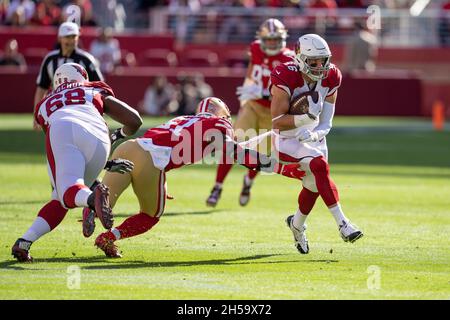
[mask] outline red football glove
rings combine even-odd
[[[285,176],[291,178],[295,179],[302,180],[306,173],[302,170],[300,168],[300,164],[298,163],[288,164],[284,165],[279,163],[274,167],[274,172]]]

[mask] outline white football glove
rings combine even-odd
[[[241,101],[248,100],[254,100],[261,99],[262,97],[262,87],[256,84],[252,84],[250,85],[245,85],[237,87],[236,94],[238,95],[238,99]]]
[[[317,142],[319,139],[318,135],[316,132],[305,129],[301,130],[297,133],[296,138],[299,141],[303,143],[310,142]]]
[[[311,96],[309,96],[307,97],[309,108],[309,114],[310,114],[317,118],[321,112],[323,107],[323,98],[319,91],[319,97],[317,103],[314,103]]]

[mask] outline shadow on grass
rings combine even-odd
[[[281,256],[281,254],[268,254],[264,255],[258,255],[242,257],[230,259],[217,259],[193,261],[183,261],[153,262],[139,261],[119,263],[114,264],[87,266],[84,269],[94,270],[99,269],[127,269],[150,268],[160,268],[181,267],[204,266],[228,266],[237,265],[260,264],[270,264],[293,263],[315,262],[324,263],[337,263],[339,260],[283,260],[261,261],[255,261],[257,260],[272,257]]]
[[[92,257],[65,257],[43,258],[37,258],[31,263],[25,263],[19,262],[14,259],[4,261],[0,262],[0,269],[19,270],[27,270],[31,271],[42,270],[46,270],[48,269],[31,268],[33,269],[23,268],[26,266],[32,266],[39,265],[39,263],[63,263],[80,264],[84,264],[104,262],[111,260],[105,256],[100,257],[98,256],[94,256]]]
[[[39,270],[47,270],[32,268],[33,269],[24,268],[24,266],[36,265],[40,263],[62,263],[79,264],[81,269],[92,270],[110,270],[152,268],[188,267],[203,266],[226,266],[256,264],[270,264],[293,263],[338,263],[338,260],[313,259],[309,260],[283,260],[261,261],[255,261],[261,259],[273,257],[282,256],[282,254],[263,254],[236,258],[203,260],[193,261],[161,261],[157,262],[141,261],[129,261],[119,262],[120,260],[109,258],[105,256],[83,257],[67,257],[35,259],[33,263],[28,263],[24,264],[13,260],[9,260],[0,262],[0,269],[19,270],[28,270],[32,271]],[[93,263],[105,263],[100,265],[90,265]]]

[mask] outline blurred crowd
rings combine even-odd
[[[6,25],[25,26],[23,25],[55,26],[79,13],[78,23],[83,26],[93,26],[112,27],[117,30],[125,28],[125,23],[128,16],[127,26],[134,27],[148,23],[148,10],[164,6],[173,11],[184,9],[194,12],[206,7],[229,8],[242,8],[251,9],[259,7],[278,8],[282,7],[303,9],[307,8],[320,9],[351,8],[366,8],[370,5],[376,4],[382,8],[399,9],[409,8],[416,0],[135,0],[26,0],[0,0],[0,24]],[[80,12],[74,12],[73,5],[80,7]],[[144,19],[132,19],[138,16]],[[437,0],[436,2],[446,2],[443,0]]]
[[[165,76],[158,76],[154,78],[153,82],[149,85],[139,106],[140,112],[152,116],[175,115],[190,115],[195,114],[196,107],[201,100],[207,97],[215,95],[210,85],[206,83],[202,74],[197,73],[195,74],[180,74],[177,78],[177,84],[171,84]]]

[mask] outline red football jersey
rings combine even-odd
[[[104,82],[98,81],[96,82],[70,83],[64,83],[51,92],[38,103],[35,109],[34,117],[45,131],[51,123],[53,118],[58,118],[51,116],[61,110],[66,114],[72,114],[88,121],[93,118],[102,117],[104,111],[103,106],[102,94],[115,96],[113,90]]]
[[[255,81],[259,85],[263,88],[263,96],[268,97],[270,96],[269,85],[270,87],[270,76],[273,69],[279,65],[287,62],[292,61],[293,56],[293,52],[285,47],[279,54],[272,56],[268,56],[261,48],[260,44],[260,40],[256,40],[250,44],[250,61],[252,65],[251,75],[251,79]],[[270,108],[270,99],[258,99],[257,102],[265,107]]]
[[[225,119],[206,115],[198,115],[194,116],[182,116],[175,118],[160,126],[148,130],[141,138],[151,138],[154,145],[168,147],[172,148],[170,160],[169,164],[165,167],[165,171],[181,167],[185,165],[194,163],[201,160],[205,156],[212,152],[215,148],[207,148],[210,143],[216,139],[222,139],[221,141],[234,138],[234,132],[231,123]]]
[[[271,85],[274,85],[288,93],[291,98],[291,100],[297,96],[305,92],[313,89],[318,92],[324,97],[332,95],[338,89],[341,84],[342,79],[342,75],[339,69],[334,64],[330,64],[330,69],[327,77],[317,82],[315,88],[309,88],[297,66],[293,63],[286,63],[275,68],[271,75]]]

